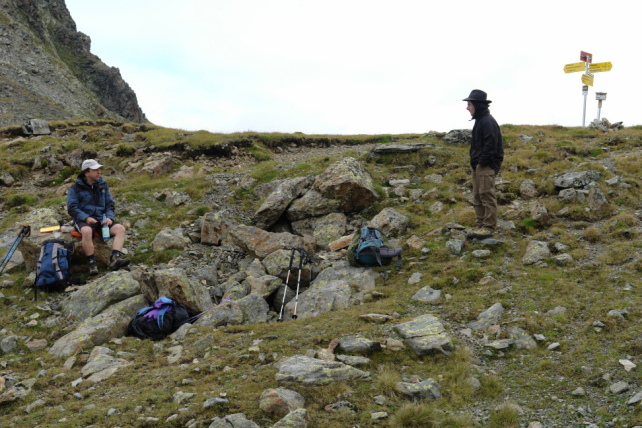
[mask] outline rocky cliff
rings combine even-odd
[[[136,94],[122,78],[117,68],[108,66],[90,52],[91,40],[88,36],[76,30],[76,26],[63,0],[0,0],[0,126],[19,124],[34,117],[49,120],[61,120],[75,117],[115,119],[133,122],[147,122],[146,118],[138,103]]]

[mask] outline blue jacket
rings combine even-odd
[[[104,215],[114,221],[114,211],[115,205],[105,180],[101,178],[91,186],[86,181],[85,177],[79,177],[73,185],[69,188],[67,196],[67,210],[75,222],[85,221],[89,216],[101,222]]]

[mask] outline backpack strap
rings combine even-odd
[[[156,300],[152,306],[143,308],[138,311],[137,315],[144,315],[148,319],[156,319],[158,327],[162,329],[164,322],[164,317],[165,313],[174,309],[175,302],[171,299],[163,296]]]
[[[42,260],[45,250],[45,246],[43,245],[42,244],[40,254],[37,260],[36,265],[36,276],[33,284],[34,290],[34,301],[37,301],[38,295],[38,287],[37,285],[40,275]]]
[[[162,330],[164,322],[164,317],[165,313],[174,309],[174,305],[173,300],[171,304],[164,304],[162,308],[159,310],[157,318],[157,323],[158,325]]]
[[[58,254],[59,256],[59,250],[62,246],[60,244],[54,243],[51,248],[51,257],[52,265],[54,269],[56,276],[57,280],[62,280],[63,278],[61,271]]]
[[[137,312],[137,315],[141,315],[145,314],[155,308],[152,306],[148,307],[145,307],[141,309]]]

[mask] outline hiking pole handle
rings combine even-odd
[[[310,259],[308,255],[304,249],[302,248],[298,248],[300,249],[296,249],[299,251],[301,259],[302,259],[302,263],[309,263]]]
[[[296,250],[293,247],[291,250],[291,254],[290,258],[289,265],[288,269],[291,270],[293,263],[294,255]]]

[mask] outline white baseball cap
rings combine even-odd
[[[99,164],[96,160],[92,159],[88,159],[83,161],[82,166],[82,170],[84,171],[88,169],[98,169],[102,167],[104,165]]]

